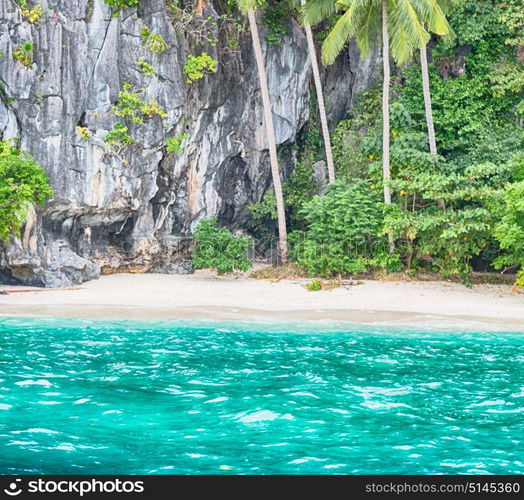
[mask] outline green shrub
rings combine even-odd
[[[369,152],[369,143],[373,142],[380,124],[377,119],[381,112],[381,91],[377,88],[371,88],[360,93],[356,98],[356,105],[349,112],[348,119],[339,122],[333,134],[332,141],[334,161],[337,167],[337,177],[351,179],[358,177],[364,177],[368,175],[369,166],[372,161],[377,160],[378,151]]]
[[[306,232],[296,231],[290,235],[292,246],[292,256],[298,261],[299,265],[311,275],[324,276],[361,273],[376,267],[395,267],[397,257],[388,255],[386,238],[381,236],[383,220],[383,205],[379,191],[372,188],[368,182],[358,180],[348,185],[340,181],[330,185],[325,196],[315,196],[310,202],[306,203],[301,211],[307,225]]]
[[[131,84],[127,83],[124,83],[123,89],[119,94],[118,103],[115,105],[114,110],[115,115],[124,118],[128,118],[137,123],[143,123],[145,119],[150,119],[156,116],[163,118],[167,117],[167,113],[160,107],[156,101],[152,101],[146,102],[138,95],[138,91],[134,90]]]
[[[311,283],[306,283],[306,285],[305,286],[308,291],[321,291],[322,289],[322,283],[319,279],[315,279],[310,282]]]
[[[283,37],[290,33],[289,27],[286,25],[286,21],[291,17],[290,9],[286,1],[280,0],[271,0],[270,2],[266,2],[264,6],[265,8],[262,19],[262,24],[267,27],[266,42],[270,45],[281,46]]]
[[[111,7],[111,8],[119,10],[122,9],[132,7],[138,5],[139,1],[140,0],[105,0],[103,1]]]
[[[219,274],[231,273],[235,270],[246,271],[251,268],[251,262],[247,259],[246,254],[247,249],[251,246],[251,238],[244,236],[235,236],[226,228],[221,228],[217,227],[217,218],[210,218],[200,221],[195,230],[194,235],[196,245],[193,251],[192,261],[195,269],[210,268],[216,268]]]
[[[511,180],[516,181],[514,182],[524,181],[524,153],[519,151],[512,156],[508,162],[508,167],[510,171],[511,176]]]
[[[155,53],[160,54],[166,51],[170,48],[161,35],[152,31],[147,27],[143,27],[140,31],[141,36],[143,45],[151,51]]]
[[[206,53],[204,52],[198,56],[189,55],[182,72],[187,76],[187,82],[191,84],[202,78],[207,74],[212,73],[217,71],[217,61],[211,57]]]
[[[20,3],[22,17],[25,21],[31,24],[35,24],[39,21],[43,14],[43,10],[40,4],[37,3],[32,7],[28,4],[27,0],[20,0],[19,5]]]
[[[146,104],[138,95],[138,94],[129,83],[124,83],[123,88],[119,93],[118,103],[115,105],[114,110],[115,115],[125,118],[129,118],[134,122],[139,123],[143,123],[143,118],[142,107]]]
[[[515,283],[515,285],[519,288],[523,288],[524,290],[524,270],[520,270],[517,274],[517,279]]]
[[[31,67],[33,61],[33,57],[34,45],[30,42],[25,42],[16,48],[18,49],[13,51],[13,55],[14,59],[27,68]]]
[[[385,227],[391,230],[395,238],[400,244],[398,249],[408,269],[422,265],[445,276],[459,276],[466,277],[471,271],[471,259],[486,250],[492,240],[493,216],[489,204],[501,188],[507,183],[508,173],[507,166],[488,163],[469,167],[460,172],[428,154],[421,154],[429,163],[420,159],[416,160],[414,155],[412,163],[398,169],[397,178],[390,183],[397,198],[397,205],[389,208],[385,221]]]
[[[457,276],[466,277],[471,271],[471,259],[475,256],[479,255],[488,244],[492,220],[490,212],[484,207],[466,207],[462,209],[449,209],[444,212],[434,205],[431,209],[423,210],[416,212],[401,212],[396,206],[392,209],[385,221],[386,226],[391,229],[394,236],[398,241],[398,251],[404,259],[407,268],[417,267],[424,262],[434,271],[444,276]]]
[[[168,138],[166,141],[167,148],[166,149],[170,152],[174,152],[178,154],[183,154],[183,150],[182,143],[189,138],[189,134],[185,133],[180,133],[175,136]]]
[[[44,169],[36,163],[32,156],[13,146],[11,142],[5,141],[0,141],[0,239],[5,241],[12,235],[18,233],[26,218],[29,204],[43,204],[45,200],[53,195]]]
[[[509,185],[504,191],[495,205],[494,211],[495,211],[497,222],[494,229],[494,234],[504,252],[504,253],[495,260],[495,267],[499,269],[508,266],[521,266],[521,273],[519,279],[521,284],[524,284],[524,278],[523,274],[524,268],[524,181],[520,181]]]
[[[116,122],[114,128],[105,135],[104,140],[105,143],[110,146],[125,147],[133,143],[134,142],[132,138],[128,132],[128,128],[120,122]]]
[[[142,73],[143,73],[147,76],[152,76],[156,74],[157,72],[154,66],[146,61],[141,56],[137,62],[137,65]]]
[[[298,161],[295,165],[295,169],[288,179],[283,185],[284,199],[287,215],[290,222],[290,226],[296,229],[304,229],[303,215],[301,210],[304,204],[311,200],[316,186],[312,176],[313,174],[313,169],[310,161]],[[276,198],[273,190],[269,190],[264,193],[262,200],[258,203],[249,206],[251,217],[250,223],[252,228],[258,236],[264,239],[276,236],[277,220],[277,215]]]

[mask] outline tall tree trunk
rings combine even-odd
[[[195,13],[200,16],[202,16],[203,12],[203,0],[198,0],[198,2],[197,6],[195,10]]]
[[[310,58],[311,60],[314,79],[316,90],[320,118],[322,129],[325,148],[328,172],[329,182],[331,183],[335,181],[335,171],[333,159],[331,142],[327,119],[324,99],[319,67],[312,31],[309,24],[305,23],[304,25]],[[301,0],[302,7],[304,6],[307,0]]]
[[[264,112],[266,131],[270,156],[271,170],[276,200],[277,208],[279,239],[279,256],[282,263],[286,263],[288,258],[287,230],[283,194],[278,161],[275,133],[270,100],[264,59],[258,31],[255,13],[252,8],[247,11],[255,56],[258,69]]]
[[[435,132],[433,118],[429,74],[427,55],[427,46],[424,46],[420,51],[421,70],[422,76],[423,92],[425,107],[425,111],[428,133],[428,140],[431,155],[437,155],[436,137]],[[438,205],[441,209],[445,209],[445,204],[444,200],[438,200]]]
[[[437,155],[436,140],[433,119],[431,96],[430,88],[428,64],[427,59],[427,46],[420,49],[420,55],[422,75],[423,91],[425,107],[425,111],[428,133],[429,146],[431,154]]]
[[[391,192],[388,183],[391,177],[390,168],[390,123],[389,104],[390,82],[391,78],[390,71],[389,46],[388,18],[387,7],[387,0],[382,0],[382,26],[383,48],[383,115],[383,170],[384,192],[384,200],[387,205],[391,205]],[[395,249],[393,237],[390,230],[388,233],[388,239],[391,252]]]

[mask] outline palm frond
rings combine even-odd
[[[248,14],[246,13],[250,10],[256,10],[258,6],[258,0],[237,0],[238,2],[238,6],[240,10],[243,14]]]
[[[380,35],[382,28],[382,19],[380,2],[371,2],[367,9],[366,15],[361,18],[359,23],[360,25],[356,34],[356,39],[363,58],[367,58],[370,54],[374,46],[380,39]]]
[[[322,60],[324,64],[331,64],[342,50],[345,46],[348,40],[354,34],[355,26],[352,22],[352,18],[354,15],[354,6],[352,5],[338,20],[326,38],[322,46]]]
[[[454,8],[464,3],[465,0],[438,0],[439,5],[441,9],[446,15],[450,13]]]
[[[443,36],[448,35],[451,29],[447,20],[445,14],[440,5],[443,0],[410,0],[420,19],[428,30],[438,35]]]
[[[337,4],[337,0],[309,0],[302,9],[302,18],[303,22],[311,25],[315,25],[327,19],[332,15],[337,12],[338,8]]]
[[[425,46],[430,39],[430,35],[424,27],[419,16],[412,3],[413,0],[395,0],[396,6],[393,8],[390,7],[388,14],[390,27],[391,53],[399,65],[403,65],[409,62],[415,49],[419,49]]]

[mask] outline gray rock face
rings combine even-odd
[[[218,33],[219,43],[203,50],[219,61],[217,71],[190,85],[182,71],[189,53],[199,54],[182,33],[175,32],[164,0],[141,0],[137,8],[127,9],[115,18],[103,0],[40,0],[45,15],[34,25],[22,20],[19,6],[12,0],[0,0],[0,138],[20,138],[22,148],[30,152],[48,173],[55,196],[46,206],[31,210],[20,237],[0,247],[0,281],[52,287],[67,286],[111,272],[190,272],[188,254],[192,229],[202,217],[217,216],[221,223],[235,229],[246,227],[249,205],[259,201],[272,184],[263,123],[263,111],[249,32],[241,33],[238,51],[228,50],[224,33]],[[311,71],[306,42],[299,26],[290,19],[291,30],[280,47],[264,47],[278,145],[292,144],[309,117]],[[370,85],[380,55],[362,62],[352,47],[324,74],[331,120],[341,119],[352,102],[354,92]],[[114,109],[124,84],[129,82],[145,102],[156,101],[166,114],[135,123],[115,116]],[[103,139],[118,121],[124,122],[135,142],[126,148],[108,146]],[[170,48],[159,55],[144,46],[140,31],[145,26],[162,35]],[[28,69],[14,59],[13,52],[27,40],[34,45],[33,63]],[[181,154],[166,151],[166,138],[188,133]],[[139,57],[154,65],[157,73],[148,77],[138,69]],[[206,15],[217,17],[216,6],[208,5]]]

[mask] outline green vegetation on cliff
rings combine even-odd
[[[30,204],[42,204],[53,195],[44,169],[28,154],[19,149],[10,141],[0,141],[0,239],[6,241],[11,235],[17,235],[21,226],[26,220]]]

